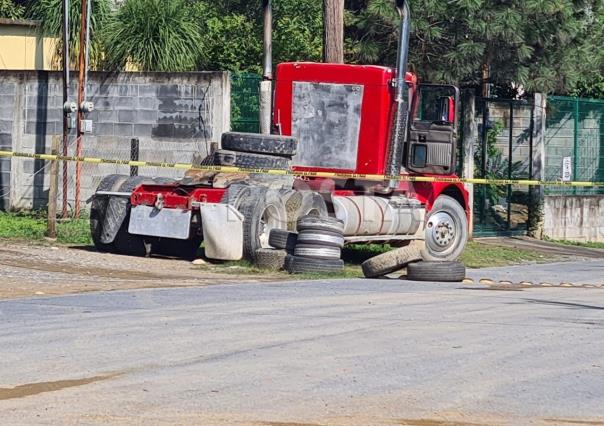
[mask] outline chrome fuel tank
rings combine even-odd
[[[425,211],[419,201],[401,196],[388,198],[375,196],[337,196],[332,198],[334,206],[336,217],[345,223],[344,236],[412,235],[417,232],[425,217]]]

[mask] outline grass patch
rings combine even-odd
[[[565,245],[581,247],[599,249],[604,249],[604,242],[579,242],[564,240],[548,240],[551,242]]]
[[[460,259],[468,268],[481,268],[503,266],[526,263],[542,262],[546,261],[550,258],[543,254],[531,250],[527,250],[502,246],[496,246],[483,244],[475,242],[469,242],[465,250]]]
[[[11,213],[5,212],[0,212],[0,238],[38,242],[44,241],[46,229],[46,212]],[[57,242],[62,244],[81,245],[89,245],[92,243],[90,235],[89,221],[88,218],[77,219],[59,220],[57,224]]]

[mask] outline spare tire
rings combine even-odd
[[[280,270],[284,269],[284,265],[287,254],[285,250],[274,249],[270,248],[263,248],[257,250],[255,254],[255,265],[263,269],[276,270]]]
[[[334,273],[341,272],[344,267],[344,262],[340,259],[316,259],[294,256],[288,255],[285,261],[286,270],[291,273]]]
[[[305,230],[298,235],[297,241],[301,244],[321,246],[335,247],[341,250],[344,246],[345,240],[341,233],[332,232],[326,231],[317,231],[312,229],[310,230]]]
[[[297,221],[297,227],[298,231],[313,230],[325,231],[338,233],[342,235],[344,228],[344,224],[341,220],[331,217],[321,217],[314,215],[308,215],[300,217]]]
[[[407,268],[407,280],[416,281],[452,282],[460,282],[465,279],[466,269],[462,263],[458,262],[421,261],[417,263],[409,264]]]
[[[282,229],[271,229],[269,237],[269,246],[279,249],[283,249],[292,254],[297,243],[298,233],[292,232]]]
[[[315,245],[305,244],[301,244],[298,242],[295,248],[294,252],[295,256],[312,258],[319,259],[341,259],[341,252],[340,248],[336,247],[321,246]]]
[[[366,278],[375,278],[395,272],[403,268],[412,262],[416,262],[421,260],[421,244],[413,242],[410,245],[387,252],[369,259],[362,263],[362,269]]]
[[[257,249],[266,248],[270,248],[269,239],[271,230],[275,228],[282,229],[286,227],[286,216],[285,207],[277,191],[270,190],[260,187],[250,187],[250,191],[248,195],[242,199],[238,209],[244,218],[243,223],[243,254],[246,259],[254,261]]]
[[[255,134],[251,133],[227,132],[222,135],[221,145],[223,149],[241,152],[245,152],[263,154],[268,154],[286,157],[291,157],[296,154],[297,142],[296,138],[288,136]]]
[[[223,150],[217,150],[213,155],[213,165],[235,167],[250,169],[276,169],[283,170],[289,168],[289,162],[288,158],[266,155]]]

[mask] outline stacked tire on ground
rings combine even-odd
[[[345,244],[343,235],[344,225],[342,221],[332,217],[322,217],[314,215],[301,216],[297,221],[297,228],[298,232],[294,247],[293,254],[288,254],[285,260],[285,269],[291,273],[328,273],[339,272],[344,268],[344,263],[341,259],[341,250]]]

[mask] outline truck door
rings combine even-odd
[[[435,174],[448,175],[454,173],[456,162],[458,123],[459,89],[454,86],[442,85],[420,84],[418,93],[414,100],[413,111],[413,118],[411,122],[409,142],[406,154],[406,166],[408,170],[422,174]]]

